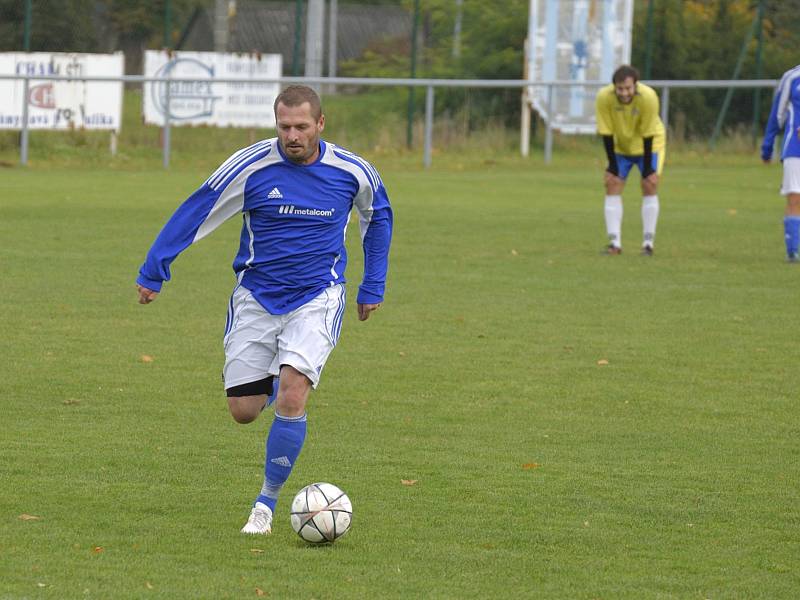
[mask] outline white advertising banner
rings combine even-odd
[[[597,81],[611,84],[611,77],[616,67],[630,62],[633,8],[633,0],[530,0],[527,67],[529,79],[535,81]],[[529,98],[534,109],[555,129],[568,133],[595,133],[595,108],[596,86],[564,86],[554,89],[551,106],[553,115],[548,113],[548,88],[537,86],[529,89]]]
[[[278,83],[252,83],[249,79],[280,78],[282,70],[282,58],[280,54],[260,55],[245,55],[205,52],[183,52],[145,51],[145,77],[168,77],[185,81],[145,83],[143,101],[144,118],[146,123],[163,125],[169,103],[170,125],[206,125],[244,127],[273,128],[275,124],[273,104],[280,90]],[[215,79],[242,79],[242,82],[226,83],[215,82]]]
[[[0,79],[0,129],[22,129],[23,117],[23,102],[27,102],[28,114],[28,128],[61,130],[77,128],[120,131],[121,125],[123,86],[122,81],[100,82],[73,80],[36,80],[35,76],[110,77],[122,77],[124,72],[124,57],[122,53],[106,54],[43,53],[0,53],[0,74],[32,77],[29,83],[28,97],[24,98],[24,80]]]

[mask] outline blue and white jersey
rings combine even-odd
[[[320,141],[320,157],[310,165],[297,164],[284,157],[276,138],[259,142],[234,154],[217,169],[206,182],[179,207],[160,232],[141,267],[137,283],[158,292],[163,282],[170,279],[170,265],[180,252],[207,235],[237,213],[244,214],[239,249],[232,265],[239,282],[251,291],[260,304],[271,314],[284,314],[308,302],[329,286],[343,283],[346,264],[345,235],[350,213],[354,205],[358,213],[365,259],[363,279],[357,297],[358,303],[378,303],[383,301],[393,220],[392,212],[383,182],[374,167],[362,158],[332,144]]]
[[[761,156],[763,160],[770,160],[772,156],[775,137],[782,131],[783,137],[781,152],[781,160],[790,157],[800,157],[800,64],[784,74],[776,90],[769,119],[766,126],[764,141],[762,145]]]

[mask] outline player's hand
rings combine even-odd
[[[138,301],[141,304],[148,304],[155,300],[158,296],[158,292],[149,289],[137,284],[137,288],[139,296]]]
[[[363,304],[359,303],[357,309],[358,307],[358,317],[360,321],[364,321],[368,319],[371,313],[377,310],[381,305],[381,303],[371,304]]]

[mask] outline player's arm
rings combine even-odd
[[[765,127],[764,137],[761,148],[761,160],[769,163],[772,157],[774,144],[776,136],[780,133],[781,128],[779,116],[781,101],[781,85],[779,85],[774,96],[769,118]]]
[[[151,292],[160,292],[163,282],[170,280],[170,265],[181,252],[210,233],[231,217],[245,209],[245,198],[248,194],[247,185],[247,166],[265,157],[271,150],[271,141],[263,141],[236,152],[217,169],[206,182],[179,207],[162,229],[149,251],[137,279],[141,303],[150,303],[155,297]]]
[[[647,94],[643,96],[643,100],[641,106],[641,133],[643,140],[643,160],[644,166],[642,174],[643,179],[653,176],[656,172],[652,167],[653,149],[654,138],[662,127],[659,115],[659,100],[657,94],[649,89]]]
[[[148,252],[144,263],[140,269],[136,284],[151,292],[160,292],[163,283],[171,278],[170,267],[177,256],[190,245],[198,241],[213,231],[229,218],[243,210],[245,193],[241,186],[228,184],[224,187],[213,188],[207,182],[180,206],[164,226]],[[140,289],[140,303],[148,303],[156,297],[143,296]]]
[[[619,176],[618,164],[616,158],[616,154],[614,150],[614,144],[613,135],[603,135],[602,138],[608,162],[608,165],[606,169],[607,172],[615,176]]]
[[[601,136],[608,162],[606,172],[617,177],[619,173],[614,146],[613,127],[613,123],[610,112],[607,105],[608,104],[603,94],[598,93],[595,104],[595,113],[597,129],[598,134]]]
[[[653,175],[656,171],[652,168],[653,148],[653,144],[654,136],[643,137],[643,149],[644,147],[643,160],[644,166],[642,174],[643,179]]]
[[[380,182],[375,190],[369,186],[364,187],[357,196],[354,203],[358,212],[364,255],[364,273],[362,282],[359,287],[357,299],[359,320],[366,320],[372,312],[380,306],[384,298],[386,276],[388,269],[388,258],[393,225],[393,215],[385,188]]]
[[[147,254],[145,261],[141,267],[136,281],[138,286],[153,292],[160,292],[163,283],[171,278],[170,269],[171,264],[179,254],[196,240],[199,228],[206,220],[219,196],[212,188],[205,184],[192,194],[175,212],[163,227]]]

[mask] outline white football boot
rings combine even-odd
[[[273,513],[269,507],[262,503],[257,502],[253,507],[247,522],[241,530],[242,533],[249,534],[257,534],[266,535],[271,533],[271,525]]]

